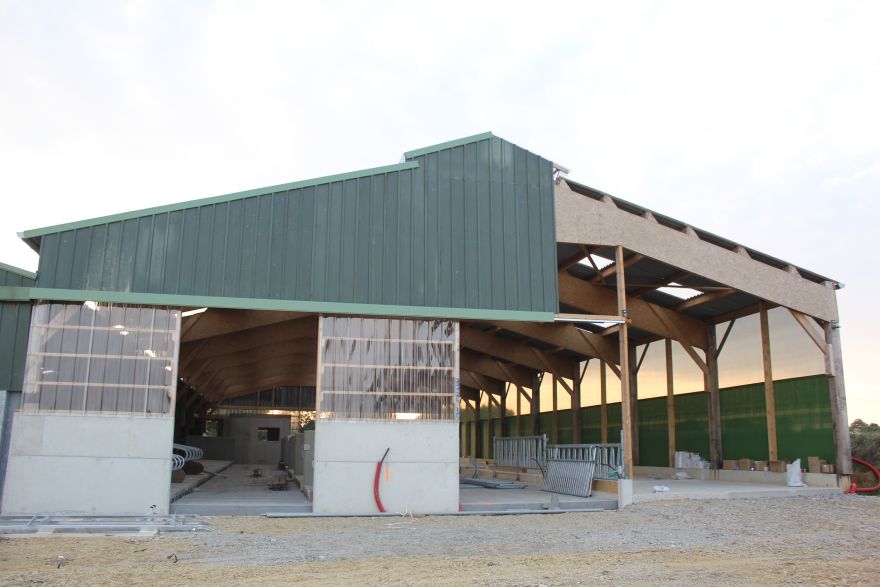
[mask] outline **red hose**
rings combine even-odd
[[[379,462],[377,462],[375,471],[373,487],[375,501],[379,511],[383,513],[386,512],[380,498],[379,489],[380,474],[383,463],[390,449],[390,446],[385,452],[383,456]]]
[[[873,465],[857,457],[852,457],[852,461],[860,464],[866,467],[874,473],[878,480],[878,482],[876,486],[865,488],[859,488],[853,483],[847,494],[858,493],[866,493],[880,491],[880,470]]]

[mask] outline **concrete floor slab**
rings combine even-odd
[[[224,477],[215,477],[197,488],[171,505],[171,513],[178,514],[223,515],[258,515],[271,512],[311,512],[311,505],[305,495],[291,482],[288,489],[283,491],[272,491],[268,487],[274,476],[280,472],[262,465],[250,465],[234,464],[223,472]],[[258,468],[263,470],[263,477],[252,477],[252,472]]]
[[[232,465],[232,461],[212,460],[203,460],[198,461],[204,466],[204,472],[198,475],[187,475],[183,482],[179,483],[171,483],[170,500],[173,503],[189,493],[212,478],[214,474],[220,473]]]
[[[785,497],[797,495],[832,495],[841,493],[840,488],[814,487],[789,487],[785,485],[748,482],[737,482],[691,479],[685,480],[636,478],[633,483],[634,491],[634,503],[640,503],[667,500],[700,499],[741,499],[765,497]],[[654,486],[667,486],[669,491],[655,492]]]
[[[461,511],[496,511],[558,509],[568,510],[611,509],[617,509],[617,500],[616,495],[593,491],[593,496],[587,498],[556,494],[529,487],[522,489],[492,489],[471,485],[461,484],[460,490]]]

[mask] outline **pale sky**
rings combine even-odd
[[[870,366],[875,359],[877,254],[870,248],[880,187],[880,2],[613,3],[361,2],[353,3],[0,0],[0,261],[34,270],[38,259],[16,236],[17,231],[107,214],[397,162],[403,151],[488,130],[572,169],[571,178],[841,281],[847,286],[838,293],[850,419],[880,420],[880,405]]]

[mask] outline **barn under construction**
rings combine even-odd
[[[462,483],[518,481],[553,492],[589,496],[592,486],[617,491],[640,473],[701,468],[709,476],[770,479],[798,459],[832,486],[846,486],[851,469],[835,280],[570,180],[566,169],[492,134],[486,133],[407,152],[398,164],[25,231],[19,236],[40,255],[36,274],[0,264],[0,482],[3,514],[167,514],[185,494],[174,472],[194,459],[236,465],[256,477],[288,476],[307,513],[454,512],[462,508]],[[45,484],[45,471],[67,482]]]

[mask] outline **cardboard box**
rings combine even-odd
[[[755,466],[755,471],[767,471],[768,469],[768,462],[766,461],[755,461],[754,467]]]
[[[835,464],[822,463],[821,468],[821,473],[825,473],[834,474],[836,471]]]
[[[786,466],[787,462],[780,460],[769,461],[769,468],[770,472],[785,473],[786,471]]]
[[[750,471],[754,466],[754,462],[750,459],[738,459],[738,466],[739,470]]]
[[[723,460],[723,469],[726,470],[737,470],[738,468],[738,461],[736,460]]]
[[[822,473],[822,466],[826,462],[818,457],[812,456],[808,456],[808,471],[811,473]]]

